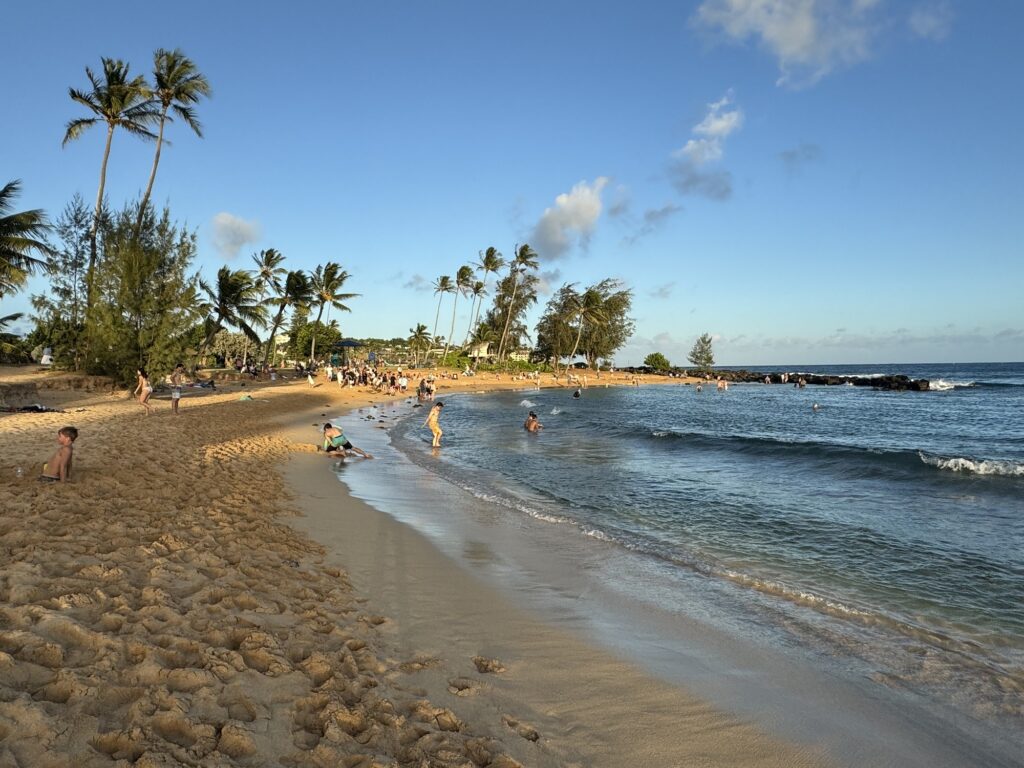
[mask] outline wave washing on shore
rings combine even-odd
[[[700,608],[693,593],[646,595],[644,579],[623,572],[613,578],[636,599],[719,617],[723,623],[808,650],[900,692],[987,723],[1019,723],[1024,712],[1024,364],[951,367],[856,366],[859,373],[903,373],[959,385],[921,393],[896,393],[849,387],[734,386],[726,393],[675,386],[586,390],[577,401],[564,389],[451,400],[443,418],[446,435],[440,456],[433,456],[418,431],[421,419],[411,418],[392,430],[392,442],[415,463],[468,492],[473,498],[623,548],[637,568],[673,569],[703,581],[714,600]],[[542,414],[545,431],[532,436],[520,428],[528,408]]]

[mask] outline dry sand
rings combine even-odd
[[[384,402],[385,396],[324,385],[310,390],[304,379],[187,394],[177,418],[163,398],[150,418],[124,393],[45,391],[38,401],[70,412],[0,416],[0,766],[517,766],[796,766],[825,764],[818,750],[785,744],[593,647],[524,615],[466,574],[412,530],[348,496],[308,441],[311,425],[339,407]],[[80,428],[71,483],[40,484],[34,476],[55,447],[55,431],[68,423]],[[523,382],[478,378],[441,382],[440,393],[523,386]],[[25,372],[0,369],[0,382],[27,378]]]

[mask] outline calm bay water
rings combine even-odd
[[[831,659],[874,684],[908,693],[974,719],[1013,729],[1024,723],[1024,364],[793,367],[788,370],[869,375],[903,373],[932,380],[933,392],[893,393],[858,387],[794,387],[781,385],[733,385],[727,393],[671,385],[630,388],[592,386],[577,400],[565,389],[450,398],[441,420],[446,432],[442,452],[434,455],[424,439],[421,410],[391,429],[391,443],[415,465],[451,482],[470,498],[543,523],[579,540],[628,552],[631,574],[622,574],[621,586],[635,598],[710,613],[732,613],[736,626]],[[645,595],[644,571],[679,573],[678,587]],[[533,436],[520,427],[529,409],[537,412],[546,430]]]

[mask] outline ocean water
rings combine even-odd
[[[679,385],[604,388],[594,378],[578,400],[564,389],[450,397],[442,416],[443,448],[432,452],[422,421],[426,411],[405,406],[361,413],[351,421],[379,451],[387,441],[392,461],[340,472],[353,491],[443,541],[471,516],[495,518],[480,538],[545,535],[547,558],[569,557],[634,610],[647,604],[815,663],[868,689],[888,694],[968,733],[977,726],[987,742],[1004,738],[1012,755],[1024,732],[1024,363],[920,366],[778,366],[762,369],[865,375],[899,373],[932,380],[932,391],[899,393],[862,388],[743,384],[722,393]],[[501,556],[501,579],[512,585],[540,567],[524,556]],[[521,423],[532,409],[546,427],[540,434],[526,434]],[[423,499],[436,497],[445,486],[443,511]],[[388,426],[371,436],[363,426]]]

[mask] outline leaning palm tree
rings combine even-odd
[[[606,319],[603,296],[595,287],[589,287],[581,294],[577,294],[570,300],[569,313],[569,320],[577,322],[577,331],[574,346],[567,360],[566,367],[567,371],[576,355],[585,325],[593,327],[603,324]]]
[[[435,295],[439,295],[439,300],[435,318],[435,324],[431,335],[432,339],[437,339],[437,328],[441,304],[444,295],[454,291],[454,287],[451,277],[446,275],[442,275],[435,280],[433,284]]]
[[[33,256],[33,252],[48,256],[52,251],[42,238],[50,228],[45,213],[39,209],[15,213],[10,212],[15,198],[20,192],[20,180],[13,180],[0,189],[0,299],[7,293],[13,292],[24,283],[25,279],[37,269],[47,269],[47,262]]]
[[[445,347],[442,360],[446,360],[447,354],[454,332],[457,301],[459,295],[464,295],[470,290],[474,275],[472,267],[465,265],[457,270],[453,292],[454,296],[451,327]]]
[[[499,345],[498,356],[499,361],[503,358],[510,325],[515,311],[515,300],[519,282],[519,275],[524,273],[528,270],[536,270],[538,266],[538,255],[527,243],[520,246],[516,246],[514,258],[509,262],[510,270],[510,275],[513,279],[513,289],[508,308],[505,325]]]
[[[271,348],[285,312],[290,307],[308,309],[314,301],[313,289],[308,276],[301,270],[295,270],[288,273],[278,295],[270,299],[269,304],[279,307],[271,326],[271,332],[266,344],[266,349],[263,362],[266,363],[271,353]]]
[[[139,137],[150,139],[158,138],[147,128],[158,120],[160,114],[151,97],[151,91],[142,76],[130,78],[128,65],[120,61],[102,57],[103,77],[99,79],[87,66],[85,70],[93,90],[83,92],[70,87],[69,96],[76,102],[86,107],[94,116],[68,121],[62,146],[79,137],[90,127],[102,123],[107,125],[107,134],[93,219],[90,231],[90,256],[87,271],[87,310],[92,308],[93,286],[97,249],[97,235],[105,185],[106,172],[114,131],[119,128]]]
[[[429,349],[430,345],[430,337],[427,333],[427,328],[425,324],[418,323],[415,328],[409,329],[410,335],[407,340],[409,345],[414,350],[414,365],[418,365],[420,351]]]
[[[329,317],[331,307],[342,311],[351,312],[351,309],[342,302],[355,298],[359,294],[343,293],[339,291],[350,276],[338,263],[328,262],[325,266],[317,266],[311,278],[311,283],[314,295],[313,304],[319,307],[315,323],[319,324],[326,306]],[[312,333],[310,358],[315,360],[316,333]]]
[[[143,218],[153,187],[160,159],[166,121],[173,119],[167,114],[171,110],[189,126],[198,137],[202,138],[202,130],[192,107],[203,96],[209,97],[212,91],[208,81],[191,60],[178,49],[169,52],[161,48],[154,53],[154,83],[153,96],[160,105],[159,120],[159,129],[151,174],[140,205],[136,225],[136,237],[140,229]]]
[[[197,360],[201,360],[215,335],[226,326],[237,328],[248,338],[258,343],[259,339],[252,325],[266,323],[266,309],[260,302],[259,290],[251,273],[243,270],[232,271],[224,265],[217,273],[216,285],[212,286],[201,280],[200,287],[206,295],[206,303],[207,317],[205,323],[206,333],[197,355]]]

